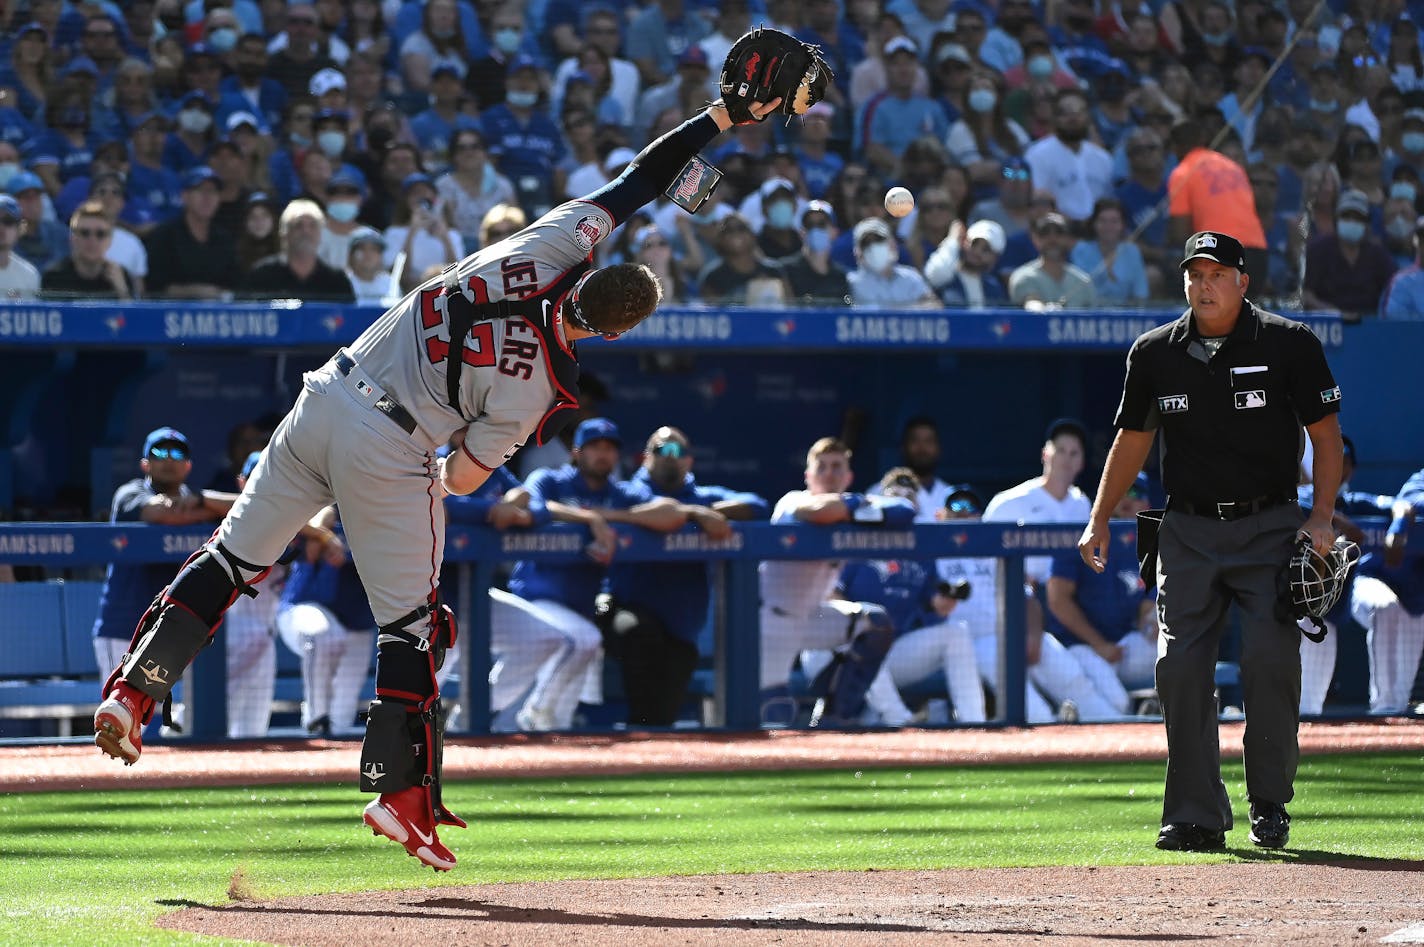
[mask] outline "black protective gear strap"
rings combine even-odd
[[[565,294],[570,291],[591,264],[586,260],[572,267],[541,292],[522,299],[505,298],[494,301],[478,298],[471,284],[459,285],[458,261],[446,267],[442,276],[444,285],[436,303],[445,307],[450,340],[446,361],[446,392],[448,404],[456,411],[460,411],[459,391],[464,359],[465,340],[476,323],[494,319],[524,318],[537,332],[542,326],[546,331],[555,332],[544,306],[556,307]],[[556,361],[560,346],[550,347],[544,331],[539,331],[546,351],[555,366],[556,374],[561,365]],[[571,392],[576,393],[577,364],[569,383],[575,385]]]

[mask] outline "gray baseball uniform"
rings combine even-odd
[[[575,354],[563,341],[555,287],[567,289],[588,264],[592,248],[614,228],[610,213],[595,204],[574,200],[555,209],[517,235],[474,254],[404,298],[326,366],[307,374],[296,406],[278,430],[246,490],[219,529],[219,541],[236,556],[250,563],[270,563],[280,555],[295,527],[329,502],[343,510],[343,525],[379,626],[391,624],[435,593],[443,550],[444,522],[434,451],[462,426],[467,427],[464,451],[481,467],[501,466],[528,437],[550,430],[549,420],[577,402]],[[540,296],[542,318],[501,317],[497,306],[473,326],[465,343],[457,409],[446,402],[449,337],[447,302],[449,285],[470,289],[476,305]],[[392,414],[392,402],[414,428],[407,432]],[[416,523],[429,523],[429,530],[409,528]]]

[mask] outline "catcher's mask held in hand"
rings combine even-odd
[[[1342,537],[1338,538],[1324,558],[1314,550],[1308,537],[1297,537],[1294,553],[1282,571],[1278,583],[1278,609],[1291,620],[1308,618],[1317,629],[1315,633],[1302,629],[1302,633],[1315,642],[1323,641],[1327,631],[1323,619],[1335,605],[1344,589],[1349,571],[1359,559],[1360,551],[1358,545]]]
[[[782,31],[760,27],[741,36],[728,52],[720,75],[719,88],[730,118],[737,124],[762,121],[751,114],[750,104],[770,102],[778,97],[782,100],[776,111],[787,116],[803,114],[824,97],[826,87],[834,76],[819,47],[804,43]]]

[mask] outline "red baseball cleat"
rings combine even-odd
[[[96,710],[94,721],[96,745],[107,755],[131,765],[137,761],[142,751],[141,740],[142,728],[154,705],[154,700],[121,679]]]
[[[424,786],[412,786],[395,793],[383,793],[364,808],[363,820],[373,831],[403,845],[409,854],[438,871],[447,871],[456,866],[456,857],[442,844],[437,836],[429,789]]]

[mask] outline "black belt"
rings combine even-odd
[[[409,435],[413,435],[418,425],[406,409],[388,395],[384,394],[373,404],[374,409],[386,415],[400,426]],[[357,366],[353,359],[343,352],[338,352],[335,357],[335,365],[343,376],[348,376]]]
[[[1167,510],[1226,521],[1233,521],[1277,507],[1298,502],[1296,496],[1274,495],[1244,500],[1198,504],[1174,497],[1168,499]]]

